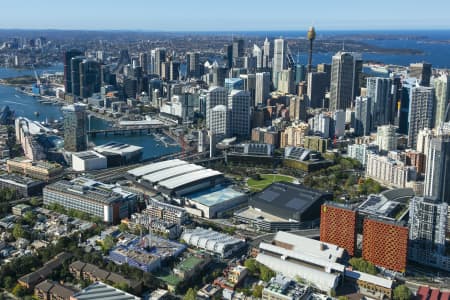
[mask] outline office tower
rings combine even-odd
[[[379,126],[384,125],[389,123],[390,117],[390,111],[392,95],[392,79],[388,78],[374,77],[368,77],[367,80],[367,97],[371,98],[372,131],[374,130]]]
[[[197,52],[188,52],[186,57],[187,59],[186,65],[187,69],[187,76],[191,78],[199,78],[200,76],[200,54]]]
[[[432,65],[428,63],[412,63],[411,65],[410,63],[409,73],[409,77],[414,78],[416,78],[419,82],[421,86],[429,86],[432,73]]]
[[[129,53],[127,49],[123,49],[119,51],[119,57],[120,55],[119,64],[120,65],[124,66],[125,65],[130,64],[130,62],[131,62]]]
[[[371,126],[371,98],[365,97],[357,97],[355,103],[355,121],[354,128],[356,136],[364,136],[370,134]]]
[[[304,65],[300,64],[296,64],[295,69],[295,84],[297,85],[301,82],[306,81],[306,68]]]
[[[416,147],[417,140],[417,136],[420,130],[426,128],[431,128],[434,124],[434,105],[435,97],[434,88],[426,87],[420,87],[413,87],[411,91],[409,115],[408,138],[408,147],[412,148]]]
[[[312,61],[313,47],[313,43],[316,37],[316,33],[314,27],[310,27],[308,32],[307,34],[307,38],[309,41],[309,49],[308,64],[308,68],[307,69],[309,74],[312,70]]]
[[[100,63],[94,60],[86,59],[81,62],[80,67],[80,96],[84,98],[90,97],[95,93],[99,93],[101,86],[101,72]]]
[[[170,63],[172,62],[166,61],[162,62],[161,61],[160,68],[160,72],[159,76],[163,81],[167,81],[170,80]]]
[[[161,68],[161,64],[166,61],[166,49],[164,48],[158,48],[154,49],[154,56],[152,57],[153,63],[153,74],[156,74],[160,76],[161,78],[161,72],[162,74]]]
[[[213,67],[212,72],[213,78],[212,82],[213,82],[212,86],[217,86],[224,87],[225,83],[225,78],[227,77],[228,69],[229,68],[216,66],[217,67]]]
[[[208,111],[218,105],[222,105],[227,106],[228,104],[228,90],[222,87],[214,86],[210,87],[206,95],[206,113],[207,117],[206,120],[206,124],[207,128],[210,128],[208,116]]]
[[[81,82],[80,81],[80,72],[81,64],[85,58],[84,56],[76,56],[78,57],[73,57],[71,61],[71,74],[72,90],[72,94],[77,96],[81,96],[80,89]]]
[[[278,72],[278,81],[277,89],[279,92],[291,94],[295,94],[294,77],[293,71],[289,68],[289,69]]]
[[[261,104],[265,104],[267,99],[270,97],[270,73],[268,72],[264,72],[260,73],[256,73],[256,82],[255,97],[255,101],[256,105]]]
[[[247,74],[250,73],[255,73],[257,68],[257,57],[251,56],[247,56],[243,57],[243,68],[247,70]]]
[[[266,38],[263,45],[263,67],[266,68],[270,68],[271,66],[271,61],[273,56],[273,52],[271,48],[271,45],[267,37]]]
[[[427,157],[425,180],[425,195],[431,197],[437,198],[439,200],[450,204],[450,136],[439,136],[432,139],[428,150]]]
[[[379,148],[379,151],[387,151],[385,152],[397,150],[397,143],[396,132],[397,128],[395,126],[391,125],[384,125],[378,127],[377,130],[376,144],[377,144]]]
[[[361,61],[353,54],[345,52],[338,52],[332,59],[331,79],[330,88],[330,110],[342,109],[346,109],[350,107],[353,100],[360,93],[357,91],[359,88],[359,78],[361,63]]]
[[[229,125],[230,123],[229,118],[230,116],[227,107],[224,105],[217,105],[211,109],[207,110],[207,117],[209,125],[208,128],[218,139],[222,139],[228,137],[229,133]]]
[[[179,80],[180,64],[180,62],[172,61],[170,61],[169,68],[169,78],[172,82],[173,81]]]
[[[253,52],[253,57],[257,58],[256,59],[256,68],[260,69],[261,68],[263,67],[263,53],[261,48],[255,44],[254,43]]]
[[[406,78],[400,82],[401,90],[399,99],[397,99],[397,117],[396,124],[399,128],[399,133],[404,134],[408,134],[409,126],[410,105],[412,94],[412,89],[418,85],[416,79],[410,78]]]
[[[148,57],[147,53],[140,53],[139,56],[139,64],[142,69],[144,74],[148,74],[148,67],[149,63],[148,61]]]
[[[289,99],[289,114],[291,121],[306,121],[307,117],[307,97],[308,96],[305,95],[301,96],[294,96]]]
[[[435,128],[437,128],[447,121],[445,118],[447,117],[445,114],[448,106],[450,102],[450,75],[444,74],[439,77],[433,80],[433,85],[435,89],[436,100],[435,119]]]
[[[233,49],[232,55],[233,59],[240,57],[243,57],[245,53],[245,48],[244,50],[245,45],[244,44],[244,40],[239,38],[237,38],[233,40],[232,47],[233,45],[232,51]]]
[[[363,236],[362,257],[369,262],[381,267],[400,272],[405,272],[407,259],[408,243],[408,227],[388,221],[369,218],[365,218],[363,224]]]
[[[329,86],[329,78],[326,72],[308,72],[307,90],[307,94],[310,101],[310,108],[322,108],[325,96],[327,89],[328,84]]]
[[[308,121],[309,126],[310,124],[311,131],[315,134],[320,133],[320,135],[324,138],[330,138],[331,136],[330,131],[332,122],[330,116],[323,114],[325,113],[319,113],[321,114],[316,114],[312,119],[311,117]]]
[[[230,132],[231,136],[235,136],[240,139],[248,139],[250,132],[250,120],[251,112],[250,108],[251,104],[251,100],[250,93],[246,91],[238,90],[233,90],[229,93],[228,100],[228,107],[230,115]]]
[[[329,64],[322,63],[317,65],[317,72],[327,73],[327,90],[331,89],[330,88],[331,74],[331,65]]]
[[[64,54],[64,83],[65,93],[69,94],[72,93],[72,71],[71,64],[72,58],[79,56],[82,56],[83,53],[81,51],[74,49],[67,51]]]
[[[426,155],[428,155],[429,148],[431,144],[431,141],[435,135],[435,131],[431,129],[427,128],[424,129],[420,130],[419,131],[416,146],[416,151]]]
[[[425,197],[415,197],[411,199],[409,206],[409,251],[408,256],[411,261],[449,271],[450,269],[450,256],[446,256],[446,233],[448,226],[448,204],[438,201],[435,199]]]
[[[341,137],[345,136],[345,122],[346,114],[344,110],[336,110],[333,114],[334,133],[334,137]]]
[[[74,152],[85,151],[87,148],[87,137],[86,133],[87,127],[87,119],[86,106],[82,104],[75,104],[66,106],[62,109],[64,117],[64,150]]]
[[[230,69],[232,68],[233,64],[233,45],[231,44],[228,44],[224,45],[224,51],[227,64],[227,68]]]
[[[278,75],[282,70],[286,69],[288,64],[287,59],[287,43],[284,39],[280,38],[281,39],[275,39],[274,44],[273,64],[272,73],[272,78],[273,84],[275,88],[278,88]]]
[[[239,77],[243,80],[244,84],[244,90],[249,92],[250,93],[251,101],[251,105],[252,107],[255,106],[255,102],[256,84],[256,74],[255,74],[251,73],[253,74],[241,74]]]
[[[328,202],[330,203],[323,204],[321,208],[320,227],[320,241],[336,245],[345,249],[349,255],[354,256],[357,249],[357,211],[348,207],[334,203]]]

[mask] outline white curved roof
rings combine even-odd
[[[165,180],[170,178],[188,173],[199,170],[204,169],[203,167],[198,165],[192,164],[183,164],[177,166],[159,171],[143,176],[142,179],[146,180],[152,183],[156,183],[160,181]]]
[[[188,164],[186,163],[188,162],[177,159],[172,159],[174,160],[169,160],[156,163],[147,164],[147,165],[130,170],[127,173],[133,176],[138,177],[146,175],[155,172],[165,169],[174,167],[179,165]]]
[[[172,178],[159,182],[159,185],[168,189],[174,189],[190,183],[216,176],[222,174],[221,172],[209,169],[203,169],[196,171],[192,172],[179,176]]]

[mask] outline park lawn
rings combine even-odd
[[[262,174],[261,176],[261,180],[256,180],[252,178],[248,179],[247,184],[249,188],[252,192],[257,192],[262,190],[274,182],[293,182],[294,178],[289,176],[276,174]]]

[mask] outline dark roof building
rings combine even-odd
[[[278,217],[287,220],[293,220],[299,222],[311,221],[320,217],[320,206],[326,201],[331,201],[334,196],[330,193],[323,192],[306,187],[306,186],[283,182],[277,182],[251,197],[250,202],[250,206]]]

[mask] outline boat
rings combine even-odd
[[[35,111],[34,114],[35,116],[39,116],[41,114],[37,111]]]

